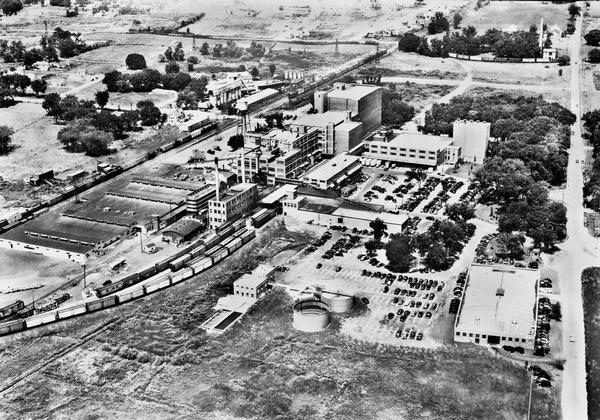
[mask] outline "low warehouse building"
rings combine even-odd
[[[503,345],[518,346],[533,350],[536,331],[536,317],[537,285],[540,275],[538,270],[501,266],[494,266],[473,264],[470,269],[462,302],[455,323],[454,341],[459,342],[465,342],[486,345]]]
[[[201,222],[197,220],[193,219],[181,219],[168,227],[162,232],[163,240],[164,240],[178,244],[182,242],[186,241],[192,238],[203,226]]]
[[[258,267],[250,274],[246,274],[234,282],[234,295],[248,298],[257,299],[264,295],[268,290],[268,282],[275,269],[270,265],[266,264]]]

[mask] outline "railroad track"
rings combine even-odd
[[[16,386],[35,374],[40,372],[46,367],[52,363],[65,356],[106,331],[113,325],[121,321],[121,317],[115,317],[105,322],[100,326],[89,333],[85,335],[76,342],[71,344],[56,352],[46,359],[21,374],[17,377],[6,382],[0,385],[0,396],[2,396]]]

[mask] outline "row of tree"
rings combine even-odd
[[[208,79],[204,77],[196,78],[192,78],[189,73],[179,71],[179,67],[176,62],[171,62],[167,65],[166,72],[162,73],[155,69],[146,69],[130,74],[124,74],[116,70],[106,73],[102,81],[106,86],[109,92],[119,92],[123,93],[136,92],[150,92],[155,89],[160,87],[164,89],[177,91],[179,92],[184,91],[188,87],[201,97],[204,95]],[[171,63],[177,68],[170,66]]]
[[[235,58],[235,59],[244,57],[248,59],[260,59],[265,55],[266,49],[263,45],[256,42],[257,41],[252,41],[249,47],[245,48],[238,46],[234,41],[228,40],[225,44],[219,43],[215,44],[211,49],[210,45],[205,41],[200,48],[200,53],[203,55],[211,55],[215,58]]]
[[[399,38],[398,46],[401,51],[410,52],[415,52],[421,55],[436,57],[448,57],[448,52],[467,55],[477,55],[485,53],[492,53],[497,57],[529,58],[542,57],[538,42],[539,36],[536,28],[533,24],[529,31],[505,32],[496,28],[489,29],[482,35],[477,35],[476,29],[472,26],[464,27],[461,32],[456,31],[443,37],[443,39],[430,39],[418,36],[413,33],[405,33]],[[544,47],[550,47],[553,43],[548,35]]]
[[[600,108],[586,113],[582,117],[587,132],[585,135],[593,149],[592,153],[593,163],[592,168],[585,172],[585,182],[583,187],[584,201],[586,206],[597,211],[600,210],[600,129]]]

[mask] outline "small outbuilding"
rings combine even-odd
[[[190,239],[201,229],[203,225],[200,221],[193,219],[181,219],[164,229],[162,235],[164,241],[171,242],[178,244],[182,242],[186,241]]]

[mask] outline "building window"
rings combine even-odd
[[[508,337],[508,341],[512,341],[512,337]]]
[[[473,333],[469,333],[469,337],[473,337]]]
[[[460,332],[456,332],[456,336],[460,336]]]
[[[506,337],[502,337],[502,339],[501,337],[502,341],[506,341]]]

